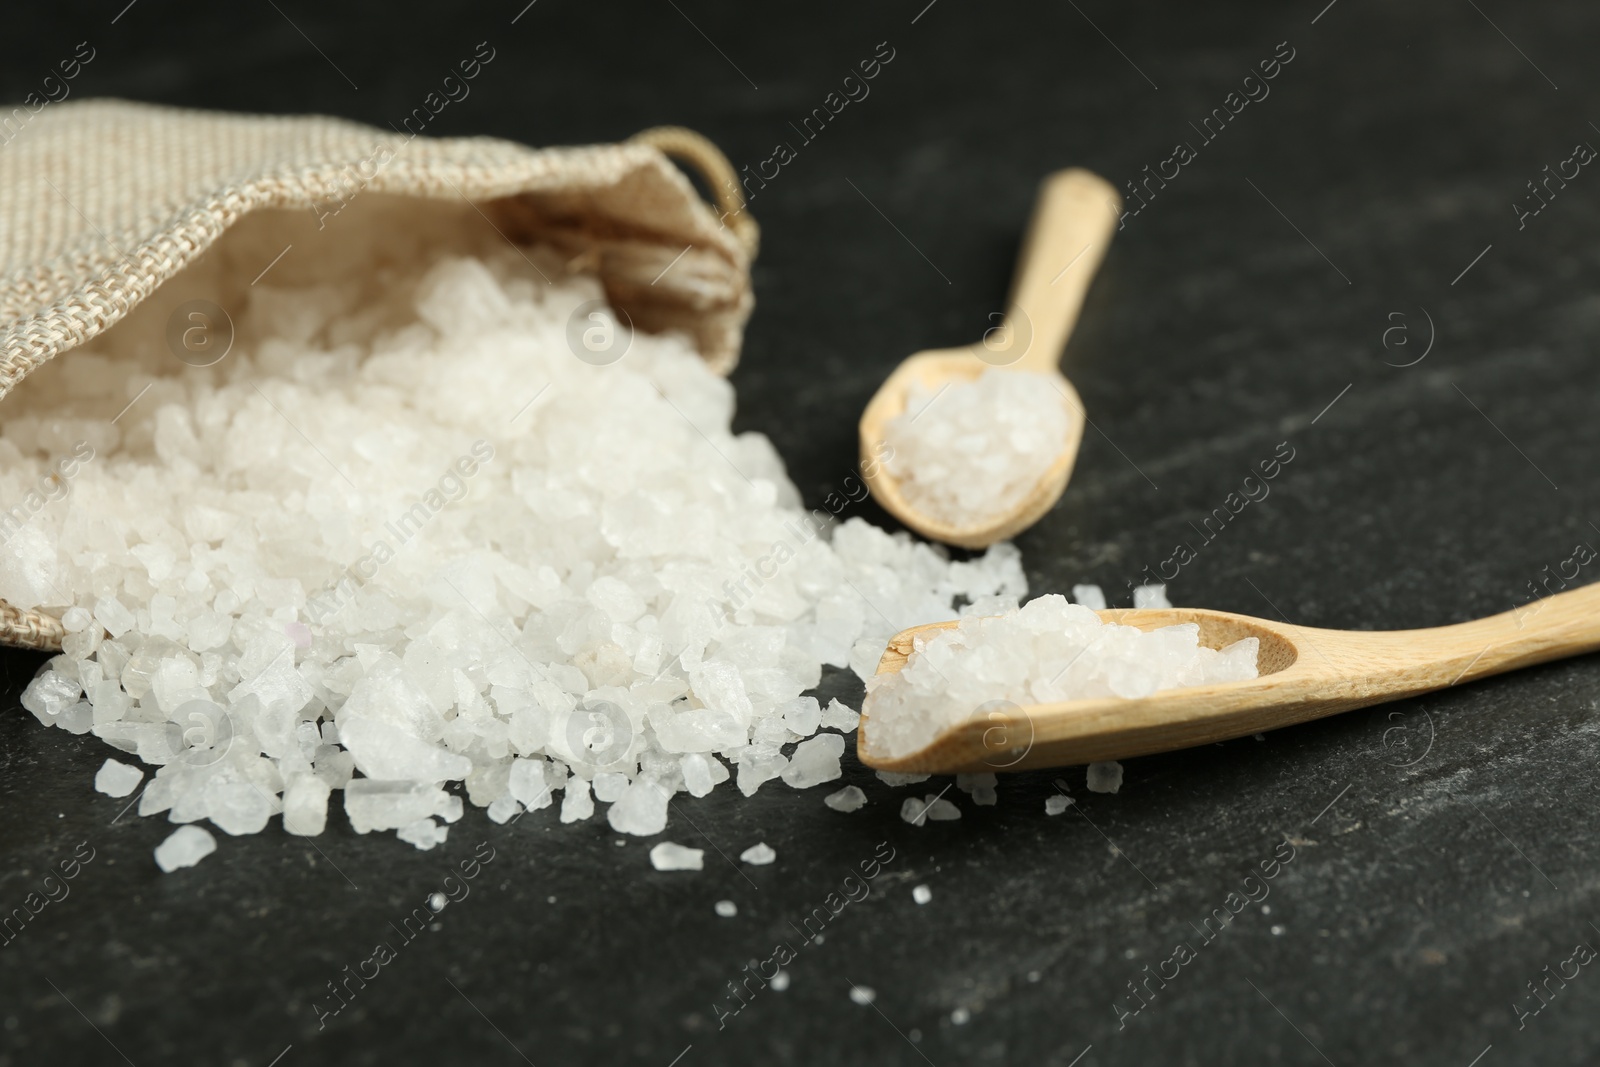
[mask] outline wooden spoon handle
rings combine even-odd
[[[1035,371],[1056,370],[1063,347],[1075,324],[1086,293],[1118,223],[1122,200],[1112,185],[1087,170],[1073,168],[1052,173],[1043,182],[1021,253],[1000,338],[986,338],[984,360],[993,364]]]
[[[1359,706],[1470,682],[1485,677],[1571,656],[1600,651],[1600,583],[1538,599],[1510,611],[1460,624],[1408,631],[1338,631],[1295,628],[1302,644],[1294,680],[1319,693],[1327,692],[1327,683],[1368,699],[1348,706]]]
[[[1438,642],[1454,644],[1457,654],[1476,657],[1458,680],[1468,681],[1498,673],[1600,649],[1600,583],[1540,598],[1498,615],[1433,631]]]

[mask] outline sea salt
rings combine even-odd
[[[658,871],[679,870],[702,870],[704,850],[687,847],[664,841],[657,844],[651,848],[649,855],[652,866]]]
[[[914,902],[919,905],[925,904],[931,901],[932,897],[931,889],[924,883],[913,888],[912,895]]]
[[[849,994],[851,1001],[860,1006],[867,1006],[872,1004],[876,998],[876,992],[872,987],[852,985]]]
[[[780,969],[773,976],[769,982],[770,987],[777,992],[783,992],[789,988],[791,980],[790,976],[788,972]]]
[[[820,722],[821,726],[846,732],[854,731],[859,723],[860,716],[858,712],[843,704],[837,698],[830,700],[829,704],[822,714]]]
[[[1089,764],[1087,770],[1087,786],[1090,791],[1100,793],[1118,793],[1123,780],[1123,767],[1119,762],[1111,761],[1109,762],[1097,762]]]
[[[621,799],[629,784],[629,777],[624,774],[613,772],[602,772],[595,776],[591,786],[595,799],[607,803],[612,803]]]
[[[922,514],[962,529],[1008,513],[1029,496],[1062,454],[1072,427],[1081,419],[1048,374],[991,368],[975,380],[930,388],[914,382],[908,395],[906,411],[885,426],[885,443],[894,450],[887,463],[907,501]]]
[[[838,779],[842,774],[840,759],[846,746],[842,735],[831,733],[823,733],[797,746],[781,776],[786,783],[795,788],[806,788]]]
[[[1045,804],[1046,814],[1051,816],[1058,815],[1066,811],[1068,807],[1073,802],[1070,798],[1057,794],[1047,798]]]
[[[900,813],[902,820],[915,825],[922,825],[928,821],[947,821],[956,820],[961,817],[960,811],[952,802],[942,799],[936,794],[930,794],[921,799],[909,797],[903,802]]]
[[[419,819],[400,828],[396,834],[399,839],[415,846],[418,850],[427,851],[444,842],[448,835],[449,827],[437,823],[431,818]]]
[[[1074,602],[1093,610],[1106,610],[1107,604],[1103,591],[1100,586],[1092,584],[1080,584],[1072,586],[1072,594]]]
[[[1029,735],[1020,707],[1099,697],[1138,698],[1166,689],[1256,678],[1257,638],[1246,638],[1219,651],[1199,645],[1197,625],[1185,624],[1147,631],[1102,621],[1094,611],[1053,594],[1040,597],[1003,616],[963,618],[959,625],[920,639],[901,671],[868,679],[865,709],[873,718],[869,742],[874,753],[887,758],[901,757],[927,746],[945,729],[975,718],[992,722],[996,714],[1008,716],[1020,724],[1004,734],[1025,747]],[[1013,749],[993,753],[996,760],[1011,758]]]
[[[313,773],[302,772],[291,775],[286,782],[283,795],[283,826],[287,833],[303,836],[319,836],[325,828],[328,803],[332,788],[325,779]]]
[[[490,802],[487,807],[486,814],[490,821],[502,826],[523,812],[523,805],[513,797],[507,795],[503,795]]]
[[[513,761],[508,778],[508,787],[511,796],[523,804],[527,810],[536,810],[550,806],[553,801],[545,776],[546,763],[541,759],[519,759]]]
[[[344,804],[347,816],[357,833],[367,833],[375,830],[398,829],[436,812],[446,805],[448,799],[445,791],[431,783],[366,779],[353,779],[345,788]]]
[[[96,774],[94,784],[96,790],[108,796],[118,798],[128,796],[140,785],[144,778],[143,771],[109,757]]]
[[[194,866],[217,849],[216,840],[203,828],[192,825],[181,826],[165,839],[154,851],[155,861],[164,873],[170,873],[176,869]]]
[[[1150,584],[1133,587],[1133,607],[1137,609],[1146,609],[1171,608],[1172,606],[1166,595],[1166,586],[1162,584]]]
[[[774,862],[776,857],[776,852],[764,842],[759,842],[741,852],[740,859],[747,864],[757,866],[768,865]]]
[[[956,564],[940,549],[856,520],[817,522],[765,436],[731,431],[734,395],[680,333],[629,335],[626,358],[603,368],[574,357],[567,324],[604,295],[596,279],[566,272],[567,254],[512,248],[467,205],[403,206],[377,197],[341,212],[341,238],[268,211],[248,216],[124,323],[29,375],[7,398],[18,413],[0,428],[0,501],[19,500],[63,452],[85,442],[68,494],[36,511],[0,552],[0,597],[65,619],[67,642],[24,691],[23,705],[45,724],[95,735],[155,768],[138,810],[254,833],[280,812],[289,833],[320,834],[336,791],[356,832],[401,831],[415,844],[461,816],[463,800],[440,786],[463,781],[467,800],[501,822],[560,800],[561,821],[591,818],[598,799],[619,831],[659,834],[679,793],[701,796],[731,780],[747,795],[778,776],[799,788],[835,779],[855,710],[809,697],[826,665],[870,675],[895,631],[956,616],[955,605],[1026,595],[1019,554],[1008,544]],[[182,298],[227,295],[236,334],[228,357],[210,369],[185,366],[150,341]],[[254,286],[249,284],[293,237],[295,250]]]
[[[867,803],[867,798],[863,790],[851,784],[831,794],[824,798],[824,805],[836,811],[847,813],[856,811]]]
[[[997,776],[993,773],[974,773],[972,774],[957,774],[956,779],[957,788],[971,796],[975,805],[982,806],[994,806],[997,802]]]
[[[632,782],[608,811],[608,822],[614,830],[639,836],[650,836],[664,831],[668,820],[669,791],[650,775],[644,775]]]
[[[737,905],[732,900],[718,900],[714,906],[714,910],[717,915],[724,918],[736,917],[738,911]]]
[[[560,812],[560,822],[565,823],[585,820],[593,814],[594,803],[589,783],[581,779],[569,779]]]

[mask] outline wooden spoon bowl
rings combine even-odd
[[[974,381],[992,366],[978,358],[970,347],[927,351],[916,354],[901,363],[869,402],[860,419],[861,471],[881,506],[906,525],[929,539],[975,550],[1010,538],[1033,525],[1056,504],[1065,489],[1080,445],[1084,423],[1082,402],[1072,384],[1053,366],[1047,370],[1071,411],[1068,436],[1057,459],[1017,508],[1001,517],[957,526],[920,512],[907,500],[898,480],[888,471],[881,457],[887,424],[905,412],[911,384],[918,383],[935,392],[945,383]]]
[[[1086,418],[1081,398],[1059,369],[1060,356],[1116,223],[1121,201],[1113,186],[1088,171],[1069,168],[1044,180],[1024,244],[1004,321],[976,345],[916,353],[902,362],[868,402],[859,424],[861,472],[881,505],[909,528],[933,540],[976,550],[1010,537],[1032,525],[1058,502],[1075,462]],[[971,522],[952,524],[922,513],[909,500],[886,462],[892,451],[885,441],[889,423],[906,411],[910,386],[918,382],[935,395],[946,386],[971,382],[988,370],[1035,372],[1046,377],[1068,409],[1068,433],[1058,457],[1027,494],[1001,515],[975,516]]]
[[[1121,609],[1098,612],[1103,620],[1148,630],[1181,623],[1197,623],[1201,644],[1218,649],[1248,636],[1259,639],[1258,678],[1238,682],[1164,690],[1136,700],[1111,697],[976,711],[973,717],[948,728],[923,749],[893,757],[872,748],[872,695],[864,702],[858,734],[858,754],[862,762],[882,770],[909,773],[1010,771],[1120,759],[1222,741],[1445,688],[1506,671],[1600,649],[1600,584],[1555,595],[1495,616],[1451,626],[1404,631],[1346,631],[1310,628],[1206,609]],[[907,629],[891,640],[876,674],[898,673],[913,653],[917,637],[958,625],[953,621]]]

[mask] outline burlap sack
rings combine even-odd
[[[0,399],[38,366],[109,329],[245,215],[266,208],[301,208],[325,217],[365,192],[467,200],[515,242],[553,244],[600,277],[610,300],[644,330],[680,329],[692,335],[711,365],[722,374],[733,368],[752,303],[749,268],[758,240],[730,165],[708,141],[682,128],[658,128],[622,144],[536,149],[496,139],[410,137],[332,118],[245,116],[178,110],[117,101],[47,104],[0,145],[0,320],[4,325]],[[58,620],[0,602],[0,643],[58,650],[63,632]],[[702,200],[668,155],[695,167],[718,198],[719,212]]]

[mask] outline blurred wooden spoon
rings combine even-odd
[[[1052,174],[1044,180],[1022,249],[1005,320],[979,343],[967,347],[919,352],[904,360],[869,401],[859,424],[861,472],[880,504],[908,527],[931,539],[969,548],[981,548],[1010,537],[1032,525],[1054,505],[1063,492],[1079,449],[1084,421],[1083,402],[1059,369],[1060,356],[1119,217],[1121,200],[1112,185],[1084,169],[1068,169]],[[991,368],[1047,374],[1069,407],[1069,432],[1059,457],[1031,491],[1008,512],[955,526],[923,514],[908,502],[897,480],[886,468],[883,445],[887,424],[906,411],[909,388],[915,381],[935,393],[948,384],[972,381]]]

